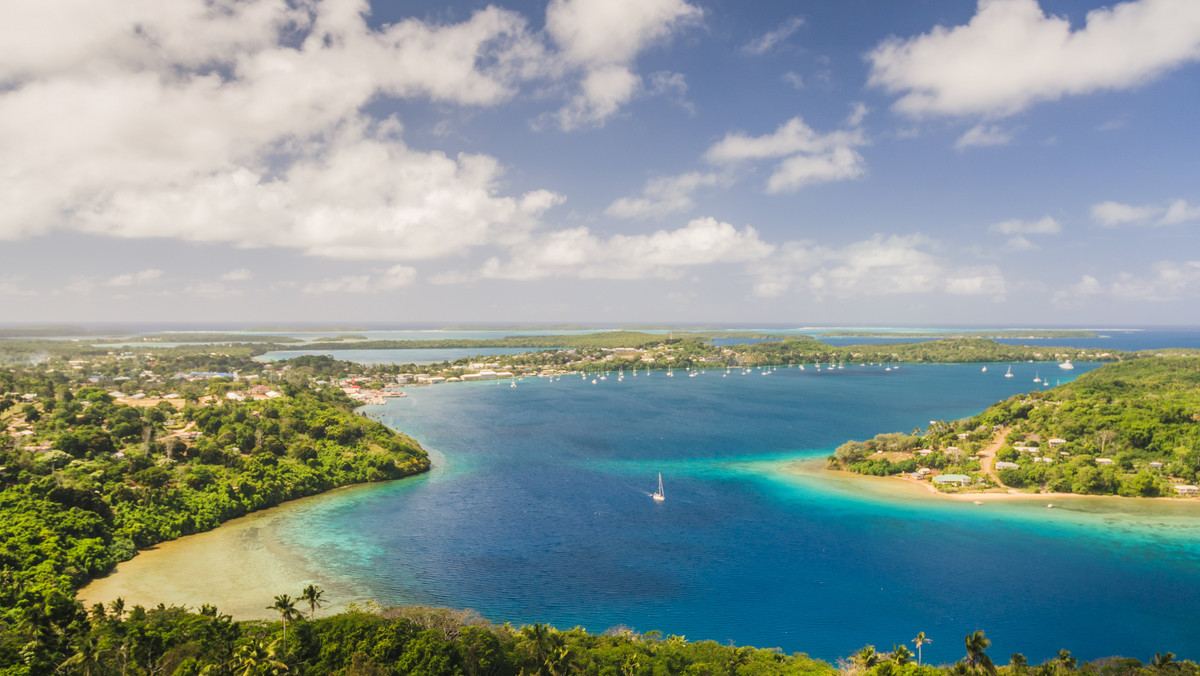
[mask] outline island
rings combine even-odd
[[[1200,357],[1192,355],[1146,357],[1105,365],[1057,388],[1033,391],[993,405],[979,414],[960,421],[939,421],[909,433],[883,433],[870,440],[845,442],[827,461],[828,468],[879,476],[897,476],[925,483],[938,491],[962,494],[1069,494],[1193,498],[1200,492],[1200,435],[1196,432],[1200,414]]]

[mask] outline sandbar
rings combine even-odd
[[[279,593],[298,597],[305,585],[314,584],[323,589],[325,601],[318,615],[338,612],[351,603],[364,603],[370,598],[351,581],[333,578],[282,537],[279,528],[288,519],[295,518],[331,494],[362,487],[356,485],[293,501],[226,522],[214,530],[184,537],[145,549],[129,561],[119,564],[113,573],[93,581],[78,592],[77,597],[87,608],[98,602],[107,604],[120,596],[128,609],[136,604],[149,608],[162,604],[196,608],[207,603],[239,620],[278,619],[278,614],[267,609]],[[298,603],[296,608],[309,612],[306,604]]]

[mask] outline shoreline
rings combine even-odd
[[[884,488],[873,492],[898,496],[902,494],[913,499],[930,498],[940,500],[973,502],[1010,501],[1033,502],[1041,501],[1120,500],[1131,504],[1200,504],[1200,497],[1159,496],[1155,497],[1131,497],[1116,495],[1097,495],[1054,492],[1048,493],[1033,493],[1010,488],[1006,489],[996,488],[983,491],[945,492],[938,490],[932,483],[907,476],[896,475],[883,477],[858,474],[845,470],[828,469],[824,466],[825,458],[808,458],[780,463],[778,470],[782,473],[793,476],[822,480],[821,474],[843,485],[856,484],[860,487]]]
[[[296,598],[305,585],[314,584],[322,588],[328,600],[317,613],[327,615],[342,611],[351,603],[364,603],[371,600],[364,590],[348,580],[341,579],[307,556],[289,546],[280,531],[285,522],[319,509],[320,499],[394,483],[390,481],[344,486],[294,500],[221,523],[214,529],[163,542],[139,551],[132,559],[120,563],[107,575],[93,580],[76,591],[75,598],[87,607],[99,602],[107,604],[120,596],[128,608],[138,604],[150,609],[160,604],[197,608],[204,603],[215,605],[220,613],[231,615],[236,620],[277,620],[277,613],[268,608],[275,595],[286,593]]]

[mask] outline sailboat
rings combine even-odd
[[[1035,377],[1033,380],[1034,383],[1040,383],[1041,381],[1040,376],[1036,371],[1035,373]]]
[[[665,501],[665,495],[662,482],[661,473],[658,473],[658,491],[651,495],[653,499],[657,502],[661,502]]]
[[[1011,366],[1009,366],[1004,376],[1006,378],[1010,378],[1014,376],[1011,372]]]

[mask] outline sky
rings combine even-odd
[[[342,322],[399,323],[664,322],[721,324],[1107,326],[1200,325],[1200,1],[978,0],[499,0],[490,4],[473,0],[5,0],[0,11],[0,322]]]

